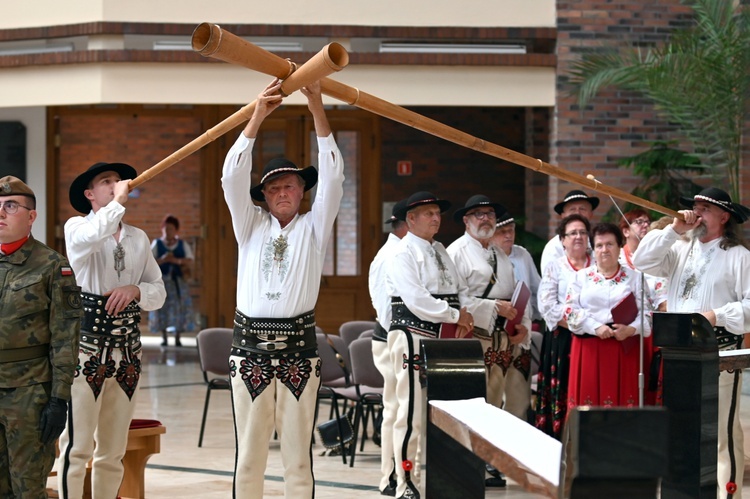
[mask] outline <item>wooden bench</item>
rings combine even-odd
[[[128,443],[125,455],[123,459],[124,471],[123,481],[118,494],[124,498],[128,497],[141,499],[145,499],[145,466],[151,455],[160,453],[160,435],[166,433],[166,426],[160,425],[155,427],[131,428],[128,435]]]
[[[123,459],[124,473],[122,483],[118,493],[123,499],[130,498],[145,499],[145,466],[151,455],[160,453],[160,436],[166,432],[166,427],[162,425],[155,426],[130,428],[128,435],[128,441],[125,455]],[[91,461],[87,466],[83,499],[91,499]],[[48,490],[49,498],[55,498],[59,497],[56,491]],[[55,476],[57,472],[53,471],[50,476]]]

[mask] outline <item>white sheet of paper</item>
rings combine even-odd
[[[485,402],[483,398],[445,401],[435,400],[429,402],[463,423],[491,443],[511,456],[518,462],[552,484],[558,487],[562,450],[562,443],[529,424],[502,410]]]

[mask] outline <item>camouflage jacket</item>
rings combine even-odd
[[[44,344],[49,344],[49,355],[45,357],[13,362],[0,362],[0,388],[9,388],[25,386],[51,381],[51,396],[69,400],[71,386],[77,364],[81,311],[80,289],[77,285],[71,267],[63,256],[31,237],[20,249],[10,255],[0,255],[0,347],[0,351]]]

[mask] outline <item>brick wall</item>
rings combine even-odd
[[[443,221],[437,239],[447,245],[464,233],[464,227],[454,222],[451,216],[456,209],[462,207],[471,195],[481,193],[502,204],[516,216],[524,216],[524,198],[527,181],[526,173],[523,167],[471,150],[390,120],[381,120],[383,202],[396,201],[420,190],[430,191],[440,198],[450,200],[453,205],[443,217]],[[485,140],[523,153],[526,147],[525,136],[526,117],[524,108],[446,108],[420,107],[412,110],[440,122]],[[410,176],[398,176],[396,166],[398,160],[411,160],[414,173]],[[540,130],[545,130],[548,121],[546,108],[533,114],[543,117],[538,121]],[[547,151],[547,134],[538,138],[540,151]]]
[[[558,2],[558,64],[557,101],[552,124],[551,163],[584,175],[592,173],[603,183],[629,192],[638,182],[629,168],[617,167],[615,160],[639,153],[648,147],[647,141],[676,138],[674,128],[658,118],[652,106],[644,99],[631,93],[609,90],[601,94],[585,109],[579,109],[575,98],[571,96],[567,73],[573,61],[580,60],[581,54],[625,41],[645,48],[663,42],[674,28],[687,25],[690,21],[689,10],[680,0],[665,0],[658,2],[646,0],[630,0],[622,2],[607,0],[584,0],[578,1]],[[549,231],[553,231],[558,219],[551,209],[568,191],[577,187],[550,177],[548,197],[548,210],[550,214]],[[599,217],[610,208],[611,202],[600,195],[602,202],[596,213]]]
[[[130,164],[139,174],[204,132],[199,117],[177,116],[173,113],[124,114],[120,112],[81,114],[74,111],[59,115],[60,148],[58,170],[58,205],[55,222],[59,228],[58,233],[62,236],[62,227],[67,219],[77,214],[68,202],[69,187],[75,177],[97,162],[120,162]],[[144,230],[151,240],[161,236],[161,222],[166,214],[174,214],[180,221],[180,236],[190,242],[195,252],[200,233],[200,154],[195,154],[185,159],[131,193],[124,222]],[[197,284],[192,287],[195,310],[199,310],[199,290]],[[215,174],[220,174],[218,165]]]

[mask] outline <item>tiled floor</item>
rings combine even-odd
[[[212,393],[203,448],[197,446],[199,430],[205,395],[205,387],[199,367],[194,338],[183,338],[183,347],[159,347],[160,338],[145,337],[144,367],[135,417],[160,420],[168,429],[161,441],[161,453],[151,457],[146,472],[146,495],[147,499],[168,498],[191,498],[210,499],[231,497],[232,472],[234,465],[235,445],[229,391],[216,391]],[[357,453],[354,469],[345,466],[338,457],[320,455],[324,450],[319,444],[314,447],[314,471],[316,479],[316,499],[336,498],[381,497],[376,489],[379,473],[379,448],[368,440],[363,453]],[[264,497],[283,497],[282,470],[278,443],[272,440],[266,476]],[[489,489],[485,497],[512,499],[542,497],[525,491],[513,482],[504,489]],[[750,401],[745,393],[743,419],[750,422]],[[321,418],[327,419],[328,411],[322,407]],[[750,480],[745,480],[745,487],[750,486]],[[745,436],[750,435],[749,427]],[[750,387],[746,379],[745,387]]]

